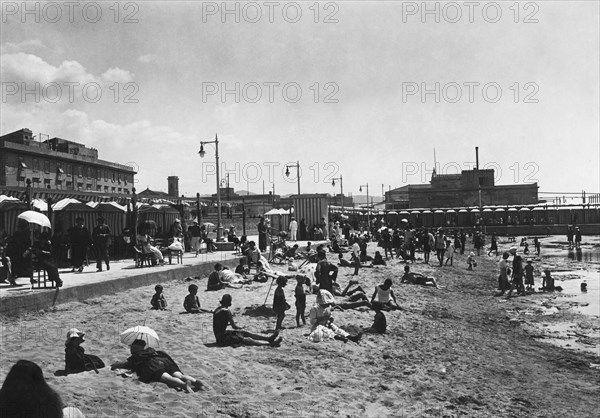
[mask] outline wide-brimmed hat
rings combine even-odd
[[[76,328],[72,328],[67,332],[66,343],[67,343],[73,338],[79,337],[80,338],[85,341],[84,337],[85,333],[80,331]]]

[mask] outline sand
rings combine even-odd
[[[359,345],[337,341],[314,343],[307,340],[308,327],[295,328],[294,282],[284,289],[292,308],[284,322],[283,345],[279,348],[247,347],[222,349],[214,345],[211,314],[184,315],[182,305],[189,283],[199,284],[202,307],[214,309],[223,293],[232,293],[235,321],[253,331],[267,335],[274,330],[275,320],[262,306],[270,284],[253,284],[241,289],[205,293],[206,278],[166,282],[164,292],[169,304],[168,311],[148,310],[153,286],[57,306],[57,310],[2,319],[1,380],[17,359],[29,359],[41,365],[50,385],[58,391],[67,405],[79,407],[87,416],[168,417],[209,417],[218,416],[251,417],[283,416],[296,417],[399,417],[430,416],[505,417],[596,416],[600,403],[597,396],[600,385],[599,355],[560,347],[540,339],[540,330],[515,313],[528,298],[520,297],[507,301],[493,296],[497,279],[495,259],[481,256],[475,271],[466,271],[466,256],[458,255],[452,267],[437,267],[416,263],[412,270],[436,277],[442,289],[398,283],[404,265],[394,260],[386,267],[360,270],[359,282],[371,294],[375,285],[389,277],[395,280],[393,288],[404,310],[387,313],[388,331],[385,335],[366,334]],[[159,332],[161,347],[173,357],[185,373],[193,375],[211,387],[208,391],[189,394],[174,390],[161,383],[143,384],[134,377],[120,377],[108,368],[69,376],[53,375],[64,368],[64,340],[68,329],[75,326],[86,333],[85,352],[98,355],[108,364],[128,358],[128,348],[119,342],[119,333],[129,327],[144,323]],[[336,323],[352,331],[371,326],[374,313],[365,309],[334,313]],[[598,318],[590,320],[574,310],[546,315],[568,315],[571,321],[587,320],[592,329],[599,330]],[[339,283],[344,286],[350,280],[352,269],[340,269]],[[307,297],[307,311],[314,302],[315,295]],[[272,304],[272,291],[266,305]]]

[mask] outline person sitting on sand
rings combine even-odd
[[[156,285],[155,288],[155,293],[152,298],[151,303],[152,309],[159,310],[165,310],[167,305],[167,302],[163,294],[162,295],[163,290],[163,286],[161,285]]]
[[[231,346],[236,347],[244,345],[251,346],[264,346],[279,347],[282,341],[277,331],[269,337],[267,337],[242,330],[242,327],[236,325],[233,319],[233,315],[229,309],[232,304],[232,297],[228,294],[224,294],[220,301],[220,306],[213,312],[213,332],[215,336],[216,342],[220,347],[224,347]],[[227,330],[227,325],[231,325],[234,330]]]
[[[391,279],[387,278],[383,284],[375,287],[375,291],[371,299],[371,304],[379,310],[396,310],[400,309],[399,305],[392,289],[391,288],[393,283]],[[410,266],[406,265],[405,268]]]
[[[219,290],[225,288],[227,284],[222,278],[222,272],[221,274],[222,266],[219,262],[214,265],[214,271],[209,275],[207,283],[207,291],[214,291]]]
[[[289,259],[294,259],[298,258],[298,256],[297,252],[299,247],[298,244],[296,244],[291,247],[287,248],[287,249],[284,253],[284,258]]]
[[[65,407],[59,394],[47,384],[41,368],[36,364],[27,360],[18,360],[11,368],[6,376],[0,391],[0,417],[15,417],[58,418],[68,417],[73,418],[80,418],[85,417],[79,409],[74,407]]]
[[[434,287],[439,288],[435,279],[431,277],[427,277],[419,273],[410,272],[410,266],[406,265],[404,268],[405,272],[401,280],[401,284],[402,283],[406,282],[410,284],[425,285],[432,284]]]
[[[545,269],[543,272],[544,274],[542,282],[542,290],[545,291],[550,291],[552,292],[556,290],[556,288],[554,284],[554,279],[551,275],[551,271],[549,269]]]
[[[93,370],[98,374],[98,369],[106,367],[104,363],[98,356],[86,354],[84,348],[80,345],[85,341],[84,337],[84,333],[75,328],[73,328],[68,331],[65,344],[65,370],[67,374],[72,373],[78,373]]]
[[[134,340],[130,347],[131,356],[124,362],[117,362],[111,365],[111,369],[125,368],[134,371],[138,376],[140,381],[145,383],[156,382],[162,382],[173,388],[181,389],[188,393],[195,391],[201,390],[205,387],[200,381],[188,375],[184,375],[178,366],[170,356],[165,351],[157,351],[150,347],[146,347],[146,342],[142,340]]]
[[[260,250],[256,248],[256,244],[254,241],[250,241],[248,245],[248,248],[245,253],[247,257],[248,267],[250,271],[253,265],[257,266],[258,262],[260,261],[261,255]]]
[[[373,266],[379,265],[386,266],[386,262],[379,251],[376,251],[374,257],[374,259],[372,263]]]
[[[189,294],[185,297],[183,305],[187,313],[212,313],[212,311],[201,308],[201,306],[197,294],[198,290],[198,286],[194,284],[190,284],[188,288]]]
[[[244,277],[244,279],[246,279],[248,274],[249,274],[249,269],[247,265],[247,260],[244,258],[240,258],[238,267],[236,265],[235,273],[240,275]]]
[[[356,335],[351,335],[333,323],[333,317],[331,314],[331,308],[335,303],[335,299],[331,293],[325,290],[321,289],[317,297],[316,303],[311,309],[309,315],[311,326],[311,332],[308,337],[312,341],[317,342],[332,338],[346,342],[349,340],[358,344],[362,336],[362,332]]]

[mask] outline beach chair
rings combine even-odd
[[[138,268],[143,267],[145,263],[148,267],[152,265],[152,253],[148,253],[143,251],[143,247],[139,248],[136,246],[133,247],[134,255],[134,259],[136,263],[136,267]]]
[[[35,263],[33,263],[31,271],[30,276],[31,289],[51,289],[58,288],[54,282],[50,281],[47,277],[47,272]],[[37,280],[35,277],[37,272]]]
[[[169,264],[172,264],[173,257],[175,257],[177,264],[182,264],[183,262],[183,251],[179,250],[174,250],[168,249],[168,254]]]

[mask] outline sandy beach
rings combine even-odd
[[[211,314],[183,315],[182,303],[191,282],[199,285],[202,308],[215,309],[224,292],[233,295],[233,310],[237,323],[265,336],[274,331],[275,319],[263,305],[270,283],[255,283],[240,289],[205,292],[206,277],[164,283],[164,293],[169,305],[167,312],[149,310],[153,285],[79,302],[60,304],[55,310],[2,319],[0,374],[2,380],[17,359],[30,359],[41,366],[50,385],[58,391],[67,405],[79,407],[87,416],[152,417],[258,417],[277,416],[300,417],[462,417],[548,417],[552,416],[595,417],[600,405],[597,394],[600,387],[599,317],[576,309],[583,304],[571,301],[568,295],[532,295],[510,299],[494,297],[497,280],[496,258],[482,255],[475,271],[466,270],[466,254],[454,258],[454,266],[438,267],[415,263],[412,270],[437,278],[441,289],[399,283],[404,264],[393,259],[387,266],[360,270],[359,282],[370,298],[375,285],[390,277],[394,280],[394,290],[403,310],[387,313],[388,330],[385,335],[365,334],[360,344],[337,341],[314,343],[305,339],[310,327],[296,328],[292,281],[285,289],[287,300],[293,306],[284,320],[283,345],[279,348],[248,347],[224,348],[215,347]],[[64,368],[64,340],[68,329],[75,326],[86,333],[85,352],[98,355],[108,364],[128,357],[129,349],[119,342],[119,333],[129,327],[144,324],[158,331],[162,348],[172,356],[184,372],[203,380],[210,390],[186,395],[161,383],[143,384],[134,377],[121,377],[108,368],[67,376],[53,375]],[[367,308],[334,313],[335,323],[351,331],[369,328],[375,314]],[[562,335],[551,326],[565,323],[572,324],[571,335],[584,349],[551,344],[548,337]],[[345,287],[353,270],[340,268],[339,283]],[[307,314],[315,299],[314,295],[307,296]],[[593,275],[599,266],[592,264],[586,271]],[[266,305],[271,306],[274,291],[270,292]],[[375,252],[376,244],[370,243],[369,254]],[[501,249],[508,248],[509,243],[501,243]],[[535,287],[542,285],[538,275]]]

